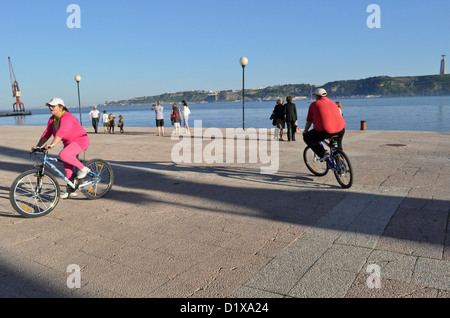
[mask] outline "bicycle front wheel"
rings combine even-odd
[[[349,188],[352,186],[353,180],[353,174],[351,165],[350,161],[347,156],[343,151],[337,151],[334,155],[334,157],[338,170],[334,171],[335,176],[339,184],[344,188]]]
[[[305,148],[303,155],[304,161],[307,167],[314,175],[319,176],[325,176],[328,172],[329,168],[327,163],[325,160],[321,162],[319,157],[313,151],[309,146]]]
[[[50,174],[45,171],[43,176],[39,176],[36,170],[29,170],[18,176],[13,182],[10,188],[10,202],[14,209],[16,211],[21,215],[28,218],[44,216],[49,213],[55,208],[59,201],[60,195],[60,190],[58,180]]]
[[[87,198],[92,199],[98,199],[106,196],[112,187],[114,182],[114,176],[113,171],[110,165],[105,161],[101,159],[91,159],[84,165],[92,171],[83,179],[83,183],[80,187],[80,190]],[[83,184],[88,184],[84,187]]]

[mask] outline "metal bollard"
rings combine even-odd
[[[361,121],[360,131],[361,130],[366,130],[366,121]]]

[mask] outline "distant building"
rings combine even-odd
[[[447,55],[442,55],[443,58],[442,58],[440,70],[440,75],[445,75],[446,73],[446,63],[445,56]]]

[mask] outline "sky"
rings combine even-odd
[[[74,75],[81,75],[80,92],[82,105],[102,104],[106,101],[192,90],[237,90],[242,88],[242,68],[238,61],[244,55],[249,61],[245,69],[245,88],[255,88],[287,84],[304,84],[323,85],[329,81],[359,79],[376,76],[409,76],[438,74],[442,54],[450,54],[450,1],[446,0],[325,0],[321,1],[291,0],[67,0],[0,0],[0,110],[11,110],[14,99],[12,95],[8,58],[10,56],[25,108],[43,107],[52,97],[60,97],[69,105],[78,105],[77,85]],[[72,3],[80,9],[72,9]]]

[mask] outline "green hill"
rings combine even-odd
[[[355,97],[398,97],[421,96],[435,96],[450,95],[450,74],[446,75],[436,75],[422,76],[400,77],[380,76],[357,80],[345,80],[329,82],[321,86],[306,84],[289,84],[256,89],[245,89],[245,99],[250,101],[269,100],[275,100],[280,97],[284,98],[289,95],[299,98],[308,98],[314,90],[319,87],[324,87],[327,91],[329,96],[334,98]],[[159,100],[165,103],[178,102],[185,99],[188,103],[211,102],[230,102],[242,99],[242,90],[227,90],[214,92],[210,91],[196,91],[169,93],[153,96],[148,96],[132,98],[127,100],[113,101],[107,101],[104,105],[136,105],[153,104]]]

